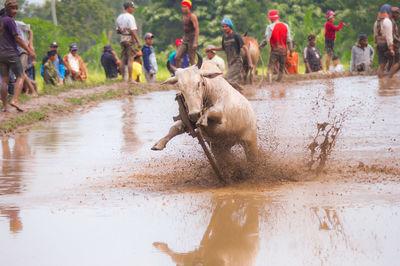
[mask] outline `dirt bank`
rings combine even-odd
[[[0,138],[6,138],[18,133],[25,131],[34,126],[72,113],[77,110],[82,111],[95,106],[98,102],[110,99],[121,98],[131,95],[137,95],[153,91],[165,90],[167,87],[156,84],[130,84],[123,82],[117,82],[115,83],[107,84],[84,89],[74,89],[54,95],[43,95],[35,98],[31,98],[20,104],[25,112],[19,112],[10,106],[7,113],[2,113],[0,120]]]

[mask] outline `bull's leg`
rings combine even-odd
[[[222,111],[219,109],[213,106],[206,110],[205,112],[200,118],[197,122],[197,126],[202,126],[207,127],[208,125],[208,119],[217,123],[221,123],[222,121]]]
[[[256,162],[258,155],[258,150],[257,143],[256,139],[255,141],[251,140],[253,141],[244,141],[242,144],[247,160],[249,163],[253,163]]]
[[[231,146],[223,144],[218,144],[212,143],[211,145],[211,149],[214,156],[216,160],[218,166],[221,171],[223,176],[228,177],[230,178],[233,174],[233,170],[231,166],[233,161],[233,155],[231,151]]]
[[[182,121],[178,121],[176,124],[171,127],[168,134],[157,142],[151,149],[154,150],[163,150],[168,142],[173,138],[178,135],[185,133],[185,127]]]

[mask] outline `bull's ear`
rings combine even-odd
[[[172,77],[170,78],[160,84],[162,85],[169,84],[173,85],[174,84],[178,82],[176,81],[178,81],[176,77]]]
[[[201,76],[208,78],[213,78],[217,77],[217,76],[222,74],[222,72],[220,71],[213,71],[201,70]]]

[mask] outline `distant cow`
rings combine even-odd
[[[259,46],[257,40],[251,37],[247,37],[247,31],[242,37],[245,44],[245,45],[249,51],[251,59],[252,59],[253,67],[254,68],[250,69],[249,66],[246,54],[242,48],[241,52],[241,56],[243,61],[244,67],[244,79],[245,83],[247,80],[247,76],[249,76],[249,82],[252,83],[253,79],[253,75],[257,75],[256,70],[260,54]]]
[[[176,75],[163,83],[166,84],[177,84],[177,88],[184,96],[188,110],[190,120],[198,126],[209,144],[218,164],[223,168],[227,160],[230,156],[231,148],[236,144],[240,144],[244,149],[248,161],[255,161],[257,154],[257,123],[256,117],[251,105],[247,99],[230,85],[221,75],[220,71],[214,62],[210,61],[203,62],[201,55],[198,53],[198,64],[191,67],[183,69],[177,69],[169,64],[168,69]],[[167,136],[158,141],[152,148],[154,150],[163,150],[170,139],[187,131],[182,121],[178,121],[170,130]]]

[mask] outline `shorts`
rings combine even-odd
[[[12,70],[12,71],[16,77],[17,78],[22,77],[23,73],[24,73],[21,62],[20,58],[17,56],[0,56],[0,75],[3,77],[8,77],[10,74],[10,70]]]
[[[193,42],[195,41],[185,41],[183,42],[182,42],[178,49],[176,54],[175,59],[181,59],[186,55],[184,54],[189,54],[189,57],[190,65],[194,65],[196,61],[195,59],[196,55],[196,49],[193,48]],[[176,60],[177,64],[179,62],[180,64],[180,60],[177,60]],[[180,65],[179,66],[180,68]]]
[[[276,69],[281,75],[284,71],[286,63],[286,59],[287,55],[286,54],[282,54],[272,53],[270,55],[268,67],[268,72],[270,73],[274,73]],[[278,69],[274,68],[277,67],[278,67]]]
[[[381,65],[385,65],[391,60],[392,56],[390,55],[390,51],[386,43],[384,44],[378,44],[376,50],[377,50],[378,60],[378,64]]]
[[[335,41],[331,39],[326,39],[325,42],[325,46],[327,54],[331,56],[332,55],[334,54],[334,43]]]
[[[122,42],[120,43],[122,52],[121,53],[121,60],[123,64],[123,65],[127,65],[133,63],[134,58],[139,50],[136,47],[136,43],[135,41],[131,41],[129,42]]]

